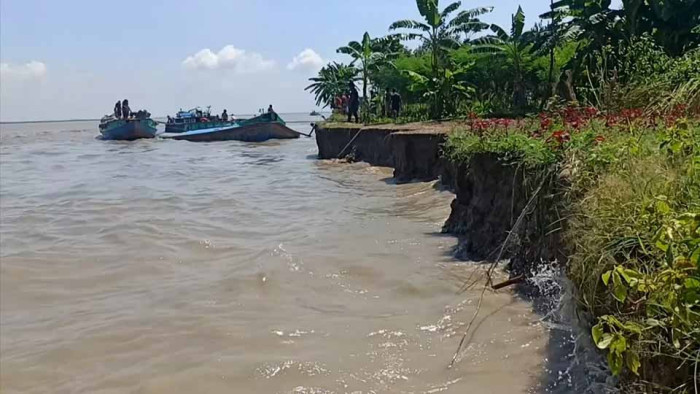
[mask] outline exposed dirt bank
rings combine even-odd
[[[415,180],[426,181],[437,179],[443,171],[443,162],[440,158],[440,147],[450,133],[462,124],[454,122],[429,122],[398,125],[394,124],[365,126],[348,123],[328,123],[317,126],[316,137],[320,159],[329,159],[350,157],[354,160],[366,162],[373,165],[390,167],[394,168],[394,178],[400,182],[407,182]]]

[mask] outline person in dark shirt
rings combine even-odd
[[[124,99],[122,102],[122,115],[124,119],[129,119],[131,114],[131,109],[130,111],[129,103],[127,99]]]
[[[399,117],[401,109],[402,101],[401,97],[398,92],[394,89],[392,90],[391,99],[391,110],[392,116],[395,120]]]
[[[353,82],[350,82],[349,85],[350,92],[349,96],[348,111],[348,117],[347,121],[351,122],[352,120],[353,115],[356,123],[359,123],[359,104],[360,106],[359,97],[359,93]]]
[[[226,109],[224,109],[222,114],[221,116],[221,120],[225,122],[227,122],[229,119],[229,117]]]
[[[114,108],[114,117],[118,119],[121,118],[122,114],[122,106],[120,101],[117,101]]]

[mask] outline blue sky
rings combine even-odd
[[[232,113],[251,113],[272,103],[279,112],[307,112],[314,108],[313,97],[302,89],[321,64],[330,60],[343,60],[343,56],[335,54],[335,49],[351,40],[359,40],[366,29],[373,36],[386,35],[389,24],[395,20],[419,17],[414,0],[357,0],[353,2],[330,0],[167,0],[116,1],[84,0],[1,0],[0,5],[0,121],[81,118],[97,118],[110,111],[117,99],[129,98],[133,109],[145,108],[158,116],[175,113],[179,108],[210,105],[217,111],[226,108]],[[463,2],[463,9],[492,5],[495,11],[481,19],[507,27],[511,15],[521,3],[530,26],[537,20],[536,16],[547,10],[549,1],[486,0]]]

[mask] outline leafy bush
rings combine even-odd
[[[598,321],[592,330],[593,339],[599,348],[607,352],[609,364],[614,374],[628,373],[640,375],[643,381],[654,381],[655,385],[691,389],[693,370],[700,347],[700,267],[697,260],[700,255],[700,127],[682,120],[671,127],[662,126],[635,130],[630,133],[611,133],[605,144],[613,148],[604,153],[602,147],[586,151],[579,147],[569,152],[568,160],[578,170],[573,172],[572,187],[580,193],[571,200],[573,214],[568,231],[568,238],[575,249],[568,266],[569,277],[577,287],[580,301]]]

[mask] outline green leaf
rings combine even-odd
[[[664,252],[666,252],[667,251],[669,247],[669,243],[665,236],[666,235],[665,228],[661,228],[656,234],[654,238],[654,245],[660,250]]]
[[[661,200],[657,200],[655,204],[655,211],[660,214],[665,215],[669,214],[671,212],[671,208],[666,202]]]
[[[673,248],[670,246],[669,246],[666,251],[666,255],[665,253],[666,258],[666,262],[668,266],[673,267],[674,257]]]
[[[624,303],[627,297],[628,293],[628,291],[626,287],[622,285],[618,286],[613,287],[613,294],[614,296],[619,302]]]
[[[630,283],[632,279],[631,278],[626,272],[624,268],[620,266],[616,268],[616,272],[620,274],[620,276],[626,281],[624,282]]]
[[[625,337],[621,335],[617,334],[615,334],[612,341],[611,342],[609,349],[610,347],[610,352],[613,352],[621,355],[623,353],[627,350],[627,342]]]
[[[597,347],[602,350],[608,348],[613,340],[613,336],[611,334],[605,333],[596,344]]]
[[[617,353],[609,352],[607,357],[608,363],[614,376],[618,376],[622,371],[623,361],[622,355]]]
[[[624,303],[627,297],[628,293],[627,287],[622,283],[622,280],[618,272],[613,272],[612,279],[613,277],[613,296],[620,302]]]
[[[657,327],[662,325],[662,324],[659,320],[651,318],[647,318],[645,322],[648,326],[653,327]]]
[[[693,251],[689,258],[690,262],[696,266],[696,267],[700,267],[700,246]]]
[[[601,323],[598,324],[592,327],[592,337],[595,344],[598,345],[604,333],[603,328]]]
[[[523,11],[521,7],[519,6],[517,11],[515,15],[513,16],[512,21],[512,33],[513,37],[517,39],[522,35],[525,23],[525,16]]]
[[[687,289],[700,289],[700,280],[699,280],[695,278],[687,278],[684,283],[684,287]]]
[[[602,274],[602,278],[603,282],[606,286],[608,286],[610,279],[611,276],[613,271],[611,270],[612,271],[608,271]]]
[[[624,326],[625,329],[630,332],[637,334],[641,334],[643,330],[643,326],[640,324],[636,322],[627,322]]]
[[[676,349],[680,349],[681,347],[680,341],[676,333],[674,332],[677,330],[673,330],[674,334],[672,340],[673,344]]]
[[[625,355],[625,360],[627,368],[635,374],[635,375],[639,375],[638,370],[641,365],[638,354],[635,352],[631,351],[627,351]]]

